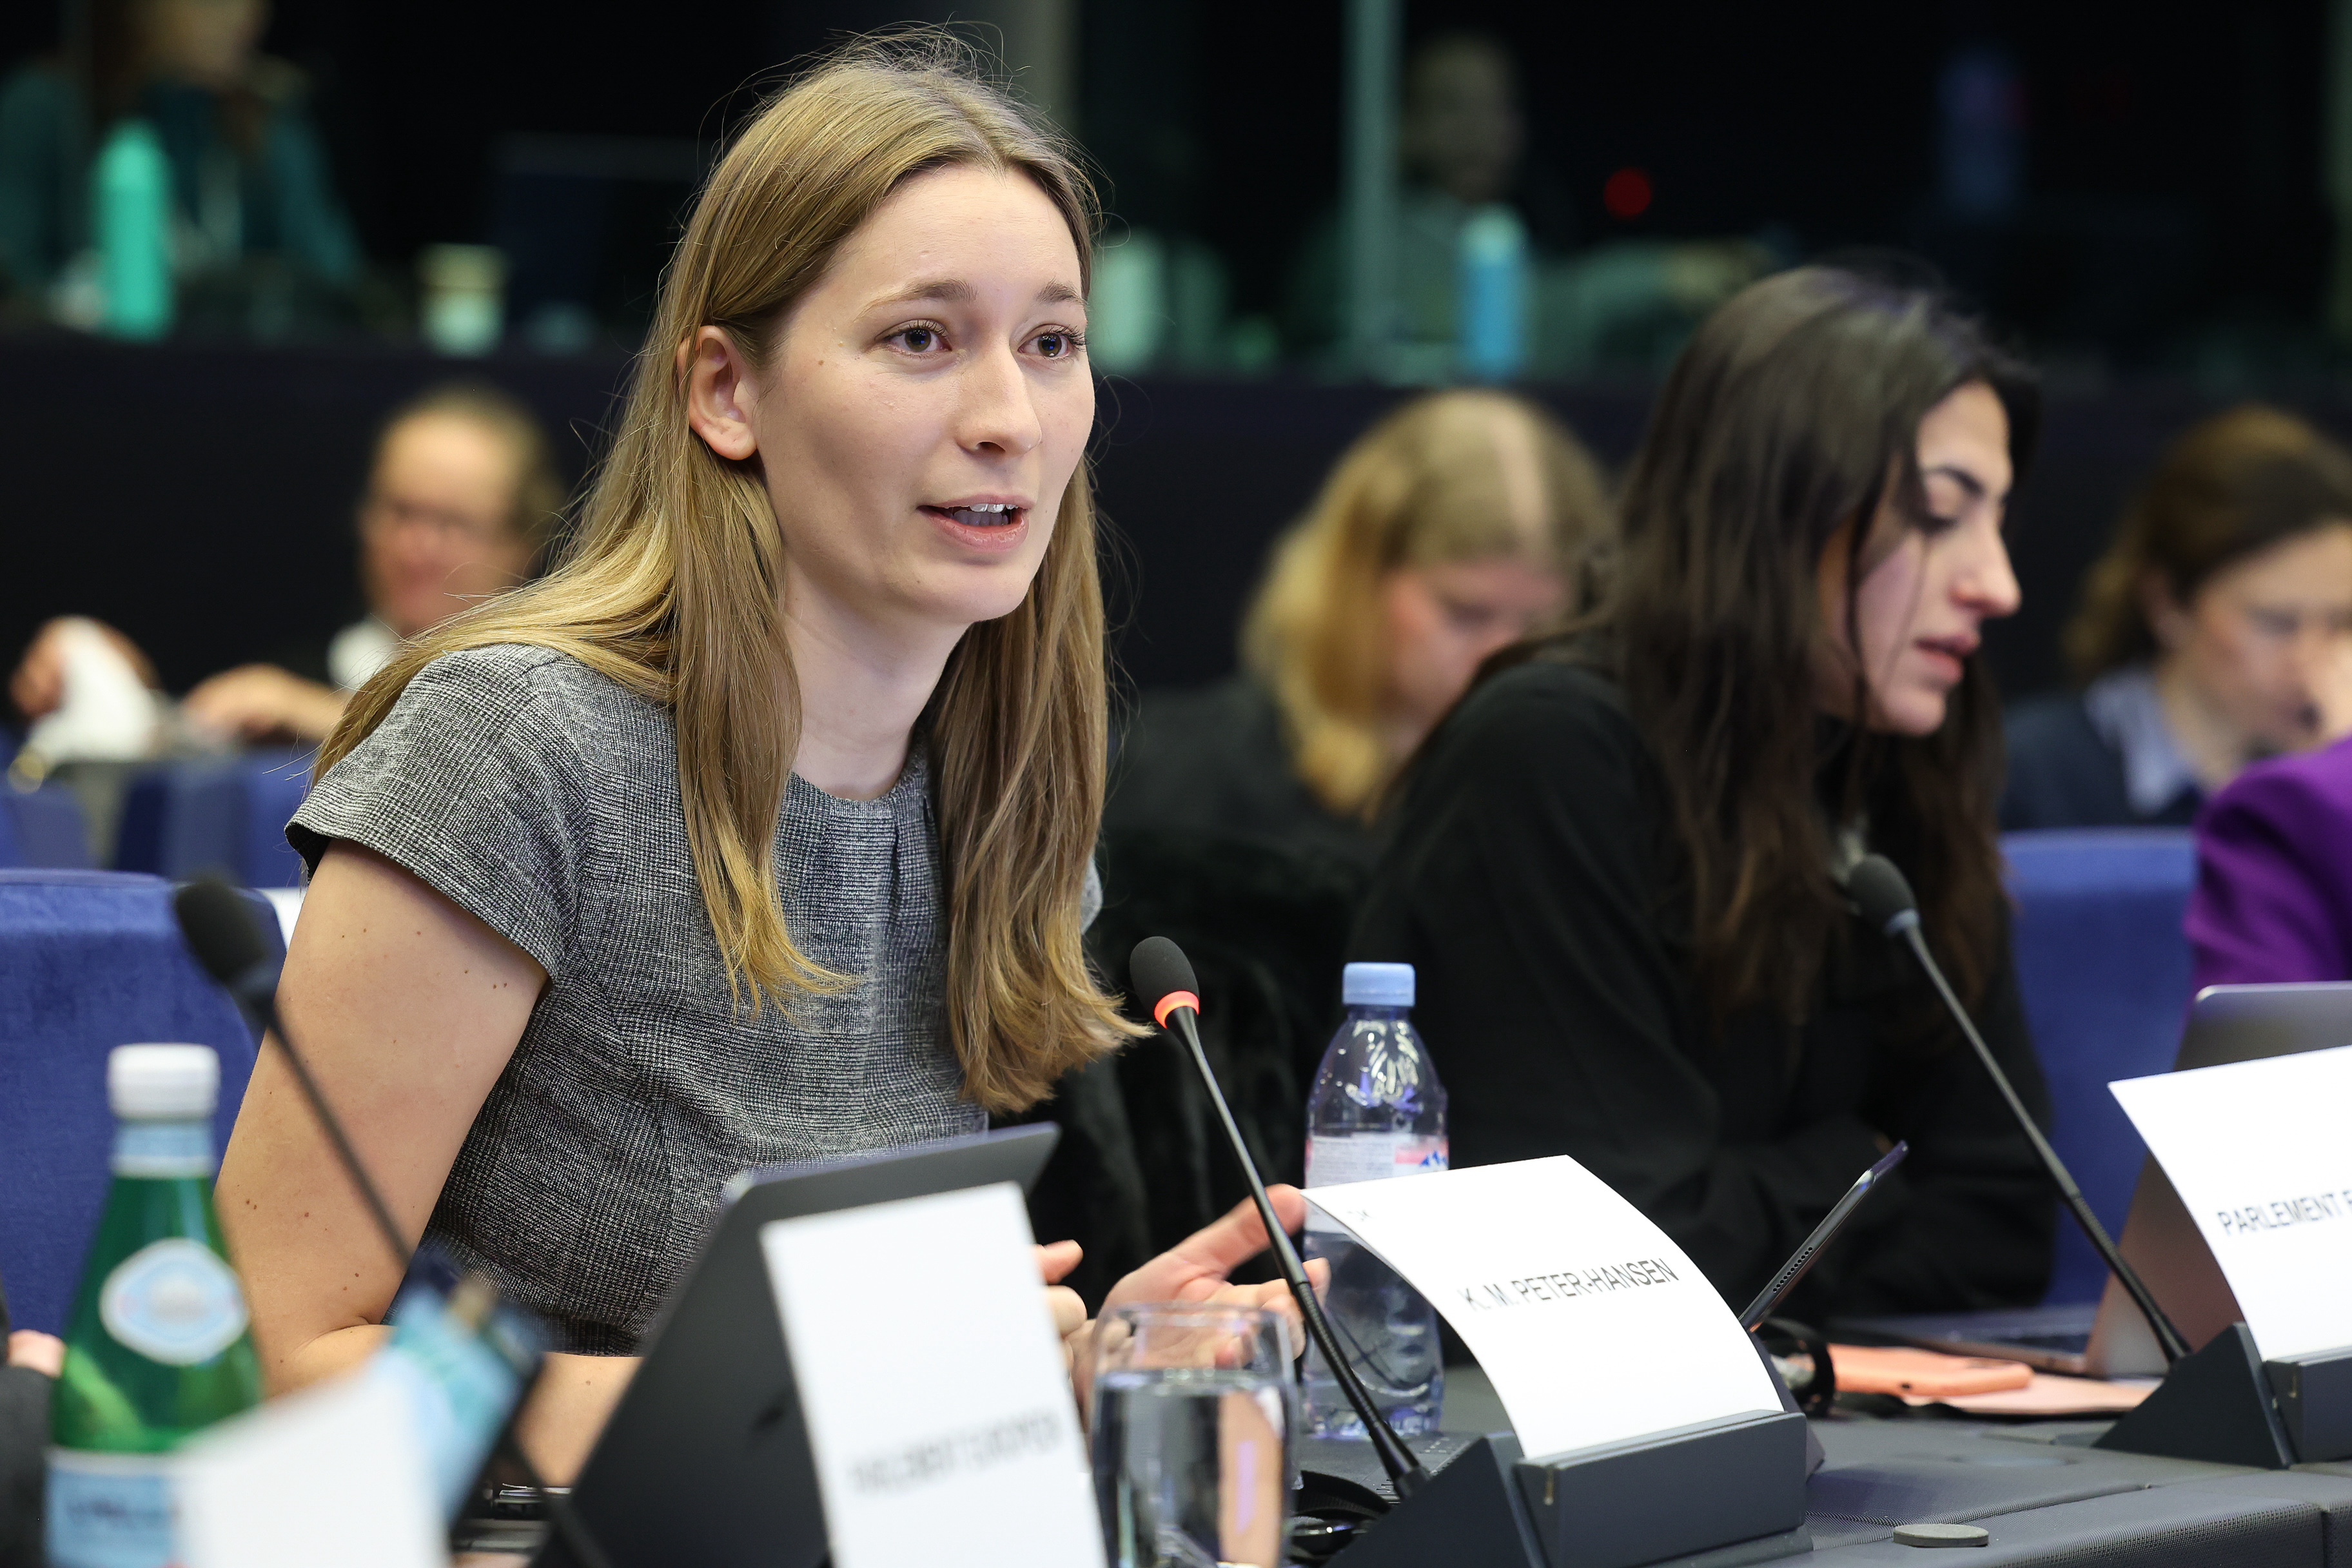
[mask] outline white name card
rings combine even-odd
[[[835,1568],[892,1568],[901,1564],[951,1562],[975,1568],[1100,1568],[1104,1558],[1087,1455],[1060,1344],[1045,1306],[1018,1188],[1003,1184],[768,1224],[761,1238],[812,1447]]]
[[[406,1394],[378,1360],[363,1369],[276,1400],[205,1432],[179,1455],[176,1495],[184,1560],[191,1568],[316,1568],[330,1562],[346,1568],[439,1568],[447,1563],[446,1531]]]
[[[2173,1184],[2222,1270],[2263,1354],[2276,1357],[2352,1345],[2352,1046],[2114,1082],[2109,1086]]]
[[[1781,1408],[1780,1395],[1748,1337],[1712,1285],[1655,1225],[1570,1157],[1565,1156],[1309,1190],[1309,1201],[1348,1229],[1435,1305],[1475,1355],[1502,1399],[1526,1454],[1533,1457],[1626,1439],[1698,1422]]]

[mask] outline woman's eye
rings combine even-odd
[[[1076,333],[1063,331],[1053,331],[1040,334],[1032,341],[1032,346],[1041,356],[1050,359],[1059,359],[1072,356],[1083,343],[1083,339]]]
[[[926,326],[911,326],[901,330],[892,335],[908,352],[919,354],[927,353],[940,345],[941,336],[937,329]]]

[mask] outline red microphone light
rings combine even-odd
[[[1164,1028],[1171,1013],[1179,1007],[1190,1009],[1197,1015],[1200,1011],[1200,1001],[1198,996],[1191,991],[1178,990],[1170,992],[1158,1002],[1154,1008],[1155,1021]]]
[[[1608,176],[1602,190],[1602,201],[1607,211],[1621,221],[1637,217],[1648,209],[1654,199],[1653,183],[1645,170],[1628,165]]]

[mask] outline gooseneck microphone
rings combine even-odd
[[[267,1032],[266,1038],[274,1041],[401,1273],[406,1274],[414,1250],[401,1231],[379,1189],[357,1154],[342,1124],[280,1020],[275,1005],[280,966],[269,958],[245,896],[218,879],[205,878],[184,886],[173,898],[174,914],[184,940],[200,964]],[[498,1445],[545,1504],[549,1524],[583,1568],[612,1568],[611,1561],[562,1494],[547,1485],[517,1438],[510,1419],[499,1435]]]
[[[1846,888],[1867,921],[1891,938],[1902,939],[1930,979],[1944,1005],[1973,1049],[2070,1210],[2076,1223],[2148,1322],[2169,1364],[2190,1353],[2185,1340],[2120,1252],[2082,1194],[2074,1178],[2036,1123],[1957,996],[1925,942],[1916,896],[1901,870],[1884,856],[1872,853],[1858,861],[1848,875]]]
[[[272,1037],[400,1270],[406,1272],[414,1251],[352,1144],[341,1121],[324,1097],[302,1056],[292,1045],[275,1007],[279,967],[271,960],[254,924],[245,896],[224,882],[207,878],[186,885],[174,897],[174,912],[184,939],[200,963]]]
[[[1263,1181],[1203,1050],[1197,1028],[1198,983],[1189,961],[1175,942],[1162,936],[1150,936],[1139,942],[1129,957],[1130,981],[1139,997],[1150,1001],[1154,1018],[1185,1046],[1244,1173],[1282,1273],[1297,1302],[1310,1336],[1370,1438],[1400,1499],[1409,1496],[1429,1479],[1428,1473],[1388,1423],[1338,1344],[1297,1251],[1276,1214]]]

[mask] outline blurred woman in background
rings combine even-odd
[[[2017,705],[2008,722],[2009,778],[2000,817],[2009,829],[2189,823],[2207,797],[2259,758],[2309,750],[2352,730],[2352,454],[2292,414],[2251,405],[2204,421],[2176,440],[2126,513],[2110,548],[2090,574],[2082,607],[2066,633],[2066,651],[2084,689]]]
[[[298,68],[258,52],[269,18],[268,0],[88,0],[85,57],[26,66],[0,85],[0,295],[16,316],[54,314],[87,326],[89,310],[75,295],[93,283],[90,165],[113,126],[141,117],[152,125],[171,168],[175,213],[175,267],[182,276],[184,313],[268,335],[281,334],[320,314],[336,314],[361,273],[362,255],[308,108],[308,82]]]
[[[431,629],[475,603],[527,581],[556,529],[564,489],[542,426],[520,402],[486,384],[456,382],[429,391],[396,411],[382,428],[356,520],[365,616],[324,640],[286,647],[272,661],[242,666],[204,679],[184,699],[183,712],[197,733],[225,741],[319,742],[338,722],[350,694],[383,668],[401,640]],[[39,721],[68,700],[67,647],[74,626],[93,627],[149,686],[154,683],[152,664],[131,638],[105,624],[65,616],[42,627],[10,679],[10,695],[27,720]]]
[[[1841,881],[1864,852],[1884,852],[1916,882],[1927,931],[1994,1050],[2032,1105],[2042,1092],[2013,973],[1994,826],[1999,716],[1978,648],[1982,626],[2020,604],[2001,531],[2013,474],[2032,451],[2038,404],[2029,376],[1932,294],[1811,267],[1754,284],[1703,324],[1669,377],[1622,489],[1623,553],[1601,609],[1480,681],[1433,735],[1407,777],[1350,956],[1417,965],[1420,1023],[1451,1100],[1451,1140],[1457,1166],[1570,1153],[1654,1219],[1734,1302],[1756,1291],[1864,1169],[1900,1138],[1913,1152],[1801,1288],[1798,1317],[2032,1302],[2047,1285],[2055,1210],[2046,1179],[1989,1081],[1904,953],[1853,916]]]
[[[1307,515],[1280,541],[1244,625],[1242,674],[1203,690],[1146,694],[1121,745],[1105,824],[1111,831],[1173,829],[1318,849],[1369,865],[1373,850],[1368,819],[1393,772],[1458,697],[1485,658],[1583,605],[1597,557],[1613,537],[1613,521],[1599,466],[1571,433],[1534,404],[1494,391],[1451,391],[1421,398],[1386,416],[1345,452]]]

